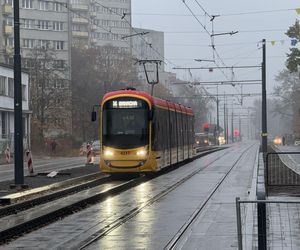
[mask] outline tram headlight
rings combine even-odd
[[[113,151],[109,150],[105,150],[104,153],[105,156],[113,156],[114,155]]]
[[[136,155],[137,153],[137,156],[145,156],[147,152],[145,151],[147,150],[141,150],[137,151]]]

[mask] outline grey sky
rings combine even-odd
[[[258,42],[264,38],[268,41],[267,46],[267,79],[268,88],[269,94],[272,90],[274,85],[274,78],[277,73],[284,68],[286,58],[285,54],[289,51],[290,41],[285,33],[289,26],[293,25],[296,19],[300,17],[294,9],[300,8],[300,2],[295,0],[253,0],[249,1],[233,0],[220,1],[214,0],[197,0],[210,15],[222,15],[215,19],[214,26],[215,33],[237,31],[240,33],[232,36],[221,36],[215,37],[216,48],[218,53],[227,66],[238,65],[260,65],[262,50],[259,49]],[[165,32],[165,57],[177,66],[190,67],[214,65],[213,64],[193,62],[193,58],[212,59],[212,51],[208,45],[210,44],[210,37],[192,15],[181,0],[132,0],[132,15],[133,25],[136,27],[148,28]],[[226,80],[225,76],[216,70],[212,73],[197,70],[199,71],[192,71],[193,78],[201,79],[205,81],[220,80]],[[186,4],[199,16],[199,20],[211,31],[211,24],[208,17],[205,18],[204,13],[197,4],[195,0],[185,0]],[[239,80],[246,79],[261,79],[261,72],[257,69],[249,70],[234,70],[235,78]],[[183,79],[190,80],[190,74],[186,71],[178,71],[175,72]],[[244,91],[260,92],[260,86],[244,87]],[[274,11],[270,12],[253,14],[237,14],[247,12],[254,12],[257,11]],[[174,66],[168,63],[166,69],[171,71]],[[231,79],[231,73],[227,70],[225,73],[227,78]],[[270,45],[273,40],[277,42],[274,46]],[[227,86],[226,91],[233,92],[237,90],[229,90]],[[218,63],[221,67],[222,64],[219,59]],[[164,16],[159,14],[172,14]],[[281,41],[285,41],[283,45]]]

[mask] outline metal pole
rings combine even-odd
[[[233,132],[234,128],[233,125],[234,127],[233,123],[233,119],[234,115],[233,110],[233,104],[232,106],[232,110],[231,125],[231,135],[232,139],[231,137],[232,143],[234,143],[234,133]]]
[[[264,38],[262,41],[263,54],[262,63],[262,132],[261,136],[262,138],[262,151],[264,155],[264,157],[267,152],[267,109],[266,90],[266,41]]]
[[[225,92],[224,93],[224,133],[225,143],[227,144],[226,129],[226,105]]]
[[[236,197],[236,210],[237,220],[237,224],[238,240],[238,250],[242,250],[242,228],[241,230],[242,225],[241,220],[240,203],[239,204],[240,198],[238,197]]]
[[[217,86],[217,145],[219,145],[219,106],[218,91],[218,84]]]
[[[239,114],[239,135],[240,141],[242,139],[242,135],[241,126],[241,117]]]
[[[23,145],[22,110],[22,96],[21,73],[21,66],[20,43],[20,32],[19,11],[19,0],[13,0],[14,6],[14,149],[15,159],[14,164],[15,174],[14,172],[15,178],[15,186],[22,186],[24,183],[23,155]]]

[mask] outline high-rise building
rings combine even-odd
[[[71,100],[70,75],[70,49],[69,45],[70,37],[70,12],[67,7],[68,5],[68,0],[47,1],[43,0],[20,0],[20,42],[22,58],[22,68],[27,70],[30,74],[30,81],[31,83],[30,92],[32,96],[33,113],[32,120],[34,125],[43,126],[43,133],[45,137],[53,137],[61,135],[71,134],[71,110],[67,109]],[[13,0],[2,0],[0,15],[0,28],[1,36],[0,40],[1,58],[5,63],[12,64],[13,62],[14,45],[13,18]],[[35,105],[39,108],[43,108],[45,110],[36,110]],[[42,95],[43,99],[34,104]]]
[[[164,72],[165,67],[164,66],[164,33],[160,31],[151,30],[147,29],[134,28],[135,34],[139,34],[141,35],[136,35],[132,37],[132,42],[133,46],[132,53],[133,57],[139,60],[159,60],[162,62],[158,66],[159,76],[163,78],[166,74]],[[156,64],[148,63],[145,65],[148,72],[149,80],[151,81],[155,81],[156,75]],[[139,78],[146,80],[145,72],[143,65],[139,65],[138,70]],[[161,83],[161,79],[160,80]]]
[[[119,48],[120,52],[126,52],[131,53],[131,39],[126,37],[131,34],[131,0],[71,0],[72,16],[72,44],[81,47],[91,47],[109,45]]]

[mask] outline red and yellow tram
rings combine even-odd
[[[194,115],[191,109],[179,104],[174,103],[154,97],[145,92],[128,89],[107,93],[103,98],[100,108],[100,140],[101,144],[100,155],[100,167],[102,172],[106,173],[145,172],[156,172],[167,166],[192,158],[194,153]]]

